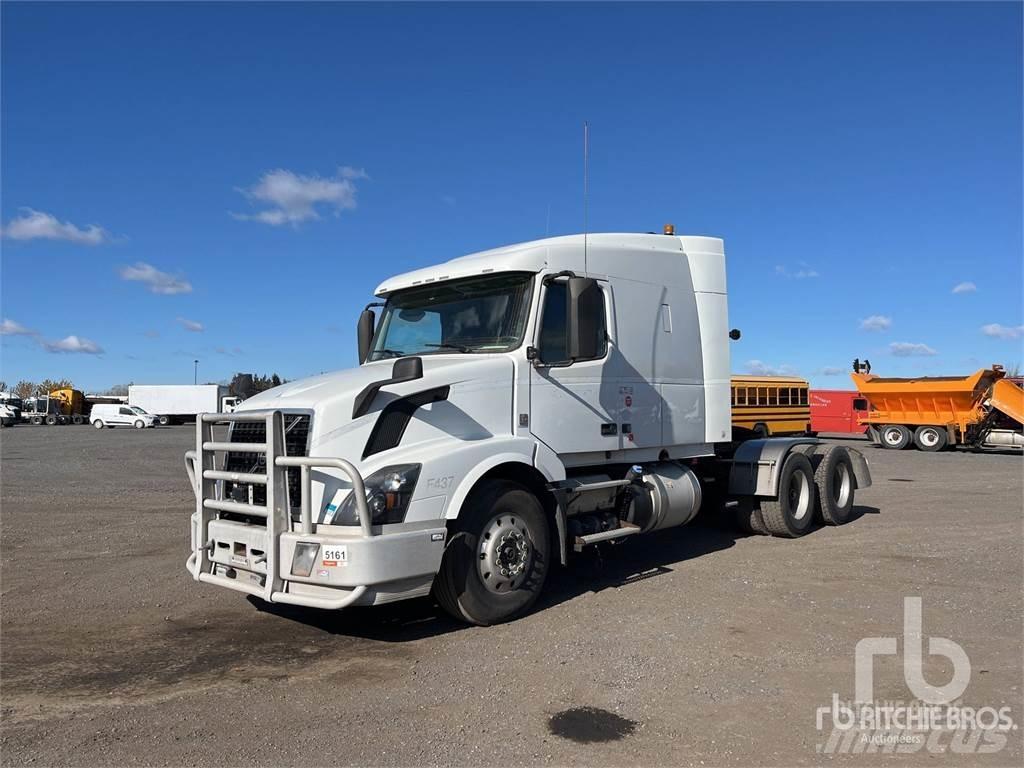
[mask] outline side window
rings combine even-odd
[[[790,388],[780,388],[779,393],[779,405],[790,405]]]
[[[768,392],[767,388],[761,387],[758,390],[758,400],[757,404],[763,406],[768,405]]]
[[[547,365],[554,365],[568,363],[567,315],[568,311],[567,284],[563,281],[555,281],[547,285],[542,313],[540,333],[538,346],[540,359]],[[603,358],[607,350],[606,315],[603,292],[602,294],[601,309],[597,330],[597,359]]]
[[[773,387],[769,389],[769,397],[768,404],[773,406],[778,404],[778,389]]]
[[[129,415],[129,416],[133,415],[133,412],[128,408],[124,407],[120,407],[118,412],[122,415]]]
[[[802,389],[799,391],[800,397],[800,405],[808,405],[808,389]]]

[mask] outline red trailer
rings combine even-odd
[[[847,433],[864,434],[867,428],[859,423],[859,419],[867,416],[869,408],[868,400],[857,391],[835,390],[810,390],[809,399],[811,422],[811,430],[815,433]]]

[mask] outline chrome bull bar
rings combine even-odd
[[[199,531],[187,566],[195,579],[254,595],[267,601],[334,609],[346,607],[361,598],[367,587],[357,586],[340,598],[298,597],[287,592],[279,561],[281,533],[291,531],[291,513],[287,498],[287,467],[300,467],[301,487],[300,534],[313,534],[312,509],[312,467],[337,468],[347,475],[351,483],[363,538],[371,538],[373,534],[363,478],[354,465],[340,458],[286,456],[284,446],[284,414],[276,409],[228,413],[204,413],[197,416],[196,449],[185,453],[185,466],[195,497]],[[219,510],[266,518],[265,576],[262,586],[233,579],[215,573],[210,555],[214,544],[208,533],[210,523]],[[213,425],[240,422],[266,422],[266,443],[218,442],[213,440]],[[225,451],[266,455],[266,473],[244,473],[216,469],[216,453]],[[267,488],[265,506],[217,498],[217,481],[229,481],[263,485]]]

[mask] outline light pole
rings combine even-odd
[[[194,384],[197,384],[198,373],[198,364],[199,360],[195,358],[194,363]]]

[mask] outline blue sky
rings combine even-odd
[[[4,380],[68,377],[89,391],[120,383],[189,383],[198,357],[201,380],[226,380],[235,371],[277,372],[290,379],[355,364],[355,318],[383,277],[479,249],[581,229],[581,124],[591,122],[591,231],[649,231],[671,220],[680,232],[723,236],[727,246],[732,325],[744,331],[732,348],[734,371],[797,371],[819,386],[847,388],[849,360],[869,356],[876,372],[898,375],[964,373],[991,362],[1018,364],[1022,358],[1022,16],[1020,3],[561,5],[5,4],[2,8],[2,374]]]

